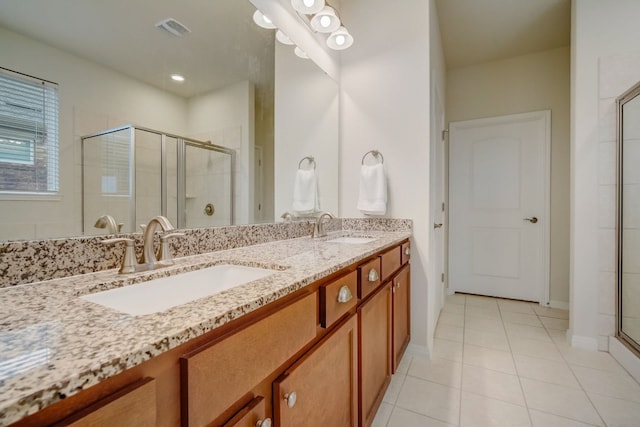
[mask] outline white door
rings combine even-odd
[[[430,241],[431,253],[432,273],[430,279],[432,283],[437,283],[437,286],[442,286],[441,292],[437,293],[441,300],[439,303],[444,303],[444,283],[446,254],[445,253],[445,173],[445,157],[443,133],[445,125],[443,106],[437,88],[433,88],[433,105],[435,121],[433,128],[431,151],[431,176],[430,178],[432,183],[430,201],[431,219],[432,221],[430,233],[431,237]]]
[[[550,110],[460,122],[450,123],[449,250],[449,286],[454,291],[548,303],[549,225],[549,195]]]

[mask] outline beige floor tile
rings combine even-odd
[[[453,294],[451,295],[447,295],[445,299],[445,301],[448,305],[450,303],[453,304],[464,305],[466,300],[466,295],[462,294]]]
[[[569,319],[561,319],[557,318],[540,316],[540,319],[545,328],[558,330],[565,331],[569,328]]]
[[[472,306],[486,308],[497,308],[497,299],[492,297],[481,296],[475,295],[467,295],[466,302],[466,306]]]
[[[491,319],[477,316],[473,315],[465,315],[465,328],[470,329],[488,332],[504,332],[504,325],[500,319]]]
[[[465,364],[490,369],[510,374],[516,374],[515,366],[510,352],[495,350],[464,343],[463,362]]]
[[[552,340],[558,347],[558,348],[562,347],[565,348],[570,347],[567,337],[567,331],[564,331],[552,329],[548,329],[547,331]]]
[[[533,326],[542,327],[542,324],[539,319],[537,315],[533,314],[518,313],[516,312],[502,311],[502,318],[505,323],[513,323],[529,325]]]
[[[445,324],[462,327],[464,326],[464,321],[465,315],[461,313],[441,312],[438,320],[438,324]]]
[[[483,368],[468,365],[464,365],[462,379],[462,390],[518,405],[524,406],[525,403],[519,379],[517,376]]]
[[[553,361],[520,355],[514,355],[517,371],[520,377],[537,380],[579,389],[580,385],[576,379],[572,371],[564,361]]]
[[[519,354],[551,360],[564,362],[564,359],[554,343],[524,338],[518,338],[517,337],[509,339],[511,350],[514,354]]]
[[[396,370],[396,374],[406,374],[412,361],[414,357],[414,356],[410,354],[407,352],[405,352]],[[419,357],[421,356],[417,356],[415,357]]]
[[[521,378],[521,383],[523,387],[526,402],[529,408],[576,420],[590,424],[601,426],[603,425],[602,420],[586,395],[584,391],[563,386],[534,380],[526,378]]]
[[[463,334],[464,328],[456,326],[444,324],[440,324],[436,327],[435,334],[435,338],[447,339],[452,341],[456,341],[463,342]]]
[[[501,314],[497,306],[490,308],[474,306],[467,305],[465,309],[465,315],[468,315],[490,319],[501,320]]]
[[[508,427],[531,426],[527,409],[524,407],[467,392],[462,392],[460,423],[461,427],[496,427],[501,426]]]
[[[536,313],[540,316],[551,317],[562,319],[569,319],[569,311],[567,310],[558,309],[545,307],[538,305],[534,305],[533,308]]]
[[[409,376],[407,376],[397,400],[396,406],[407,410],[431,417],[435,419],[453,424],[458,424],[459,420],[460,402],[460,389],[453,388]]]
[[[434,358],[430,360],[426,358],[415,358],[412,363],[408,371],[407,375],[438,383],[451,387],[460,388],[462,375],[462,364],[451,360]]]
[[[465,305],[463,304],[458,304],[446,302],[442,308],[442,312],[464,314],[465,312]]]
[[[508,336],[510,340],[513,339],[521,338],[537,340],[551,343],[552,341],[549,335],[546,330],[542,327],[538,327],[527,325],[518,324],[510,323],[505,323],[505,327]]]
[[[621,366],[609,353],[582,349],[568,346],[558,346],[561,353],[570,366],[580,366],[615,372],[626,372]]]
[[[405,375],[400,375],[396,374],[392,376],[392,377],[389,385],[385,394],[383,398],[383,402],[394,404],[396,403],[399,394],[406,377]]]
[[[589,427],[592,425],[587,424],[574,420],[530,409],[529,411],[533,425],[533,427]]]
[[[488,332],[481,330],[469,329],[467,328],[464,333],[464,342],[466,343],[493,349],[505,351],[510,351],[509,343],[505,332]]]
[[[451,341],[445,339],[435,338],[434,343],[433,358],[439,358],[462,362],[463,346],[462,342]]]
[[[619,371],[612,372],[578,366],[574,366],[572,369],[580,383],[587,392],[592,392],[610,397],[623,399],[640,403],[640,386],[628,373]],[[640,425],[640,418],[638,422]]]
[[[625,400],[617,399],[592,393],[589,393],[589,396],[598,411],[606,423],[608,427],[638,427],[640,424],[640,404],[636,402],[632,402]]]
[[[387,425],[389,427],[448,427],[453,426],[453,424],[449,424],[420,414],[403,409],[397,406],[393,411]]]
[[[394,409],[394,405],[384,402],[382,402],[375,416],[371,427],[385,427],[387,426],[393,410]]]
[[[531,303],[522,301],[506,300],[498,300],[498,305],[502,313],[506,312],[510,312],[527,314],[536,315],[533,309]]]

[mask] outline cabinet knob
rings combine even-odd
[[[408,247],[406,247],[404,251],[404,254],[408,256],[410,255],[410,248]],[[441,224],[440,225],[441,227]]]
[[[396,288],[400,288],[401,284],[402,283],[398,281],[396,286],[398,287]]]
[[[343,285],[340,289],[338,293],[337,300],[340,303],[345,303],[349,301],[353,298],[352,292],[351,291],[347,285]]]
[[[287,405],[289,408],[293,408],[295,406],[297,398],[297,395],[295,391],[291,391],[293,392],[287,393],[284,396],[284,400],[286,401]]]
[[[266,418],[263,420],[258,420],[255,425],[255,427],[270,427],[272,426],[272,422],[270,418]]]
[[[379,280],[379,275],[376,269],[374,268],[373,268],[369,271],[368,276],[368,281],[370,282],[374,282]]]

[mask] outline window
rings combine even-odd
[[[58,164],[58,101],[57,84],[28,76],[2,68],[0,68],[0,192],[52,193],[59,191]]]

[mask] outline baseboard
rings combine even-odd
[[[560,301],[550,301],[548,307],[553,308],[561,309],[565,310],[569,310],[570,309],[570,305],[568,302]]]
[[[427,346],[418,345],[410,343],[409,343],[406,350],[406,353],[412,354],[414,355],[425,356],[430,359],[430,353],[427,347]]]
[[[575,347],[589,350],[598,351],[598,342],[597,338],[593,337],[583,336],[579,336],[574,334],[568,329],[567,334],[568,340],[571,346]]]
[[[609,352],[639,383],[640,381],[640,359],[619,340],[613,336],[609,336]]]

